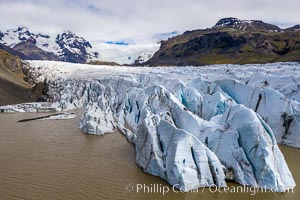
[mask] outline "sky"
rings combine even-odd
[[[189,30],[200,29],[213,26],[220,18],[229,17],[236,17],[242,19],[253,19],[260,20],[278,25],[282,27],[287,27],[300,23],[300,16],[299,12],[300,4],[300,0],[201,0],[0,0],[0,30],[5,30],[22,26],[28,27],[33,32],[38,32],[52,34],[61,32],[65,30],[69,30],[89,40],[93,40],[106,41],[120,43],[139,44],[154,43],[169,36]]]

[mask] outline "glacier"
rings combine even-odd
[[[79,127],[84,133],[100,135],[111,132],[117,129],[135,146],[137,165],[147,173],[160,177],[178,188],[196,188],[214,185],[222,187],[226,186],[226,180],[233,180],[239,184],[257,187],[265,187],[273,191],[282,192],[294,188],[295,183],[291,173],[277,144],[283,144],[299,148],[300,120],[299,92],[300,74],[300,65],[296,63],[280,63],[261,65],[219,65],[199,67],[161,67],[153,68],[145,67],[95,66],[45,61],[30,61],[25,71],[31,78],[33,82],[47,82],[47,93],[45,97],[51,105],[47,105],[47,110],[53,110],[62,111],[83,108],[85,111],[81,118]],[[0,107],[0,112],[13,111],[19,112],[29,110],[26,106],[17,106]]]

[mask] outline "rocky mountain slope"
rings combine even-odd
[[[234,18],[225,18],[218,21],[213,28],[190,31],[185,32],[181,35],[174,37],[162,42],[159,51],[156,52],[152,58],[144,64],[153,66],[164,65],[195,65],[218,64],[223,64],[230,63],[235,64],[258,63],[262,63],[288,61],[300,62],[300,32],[299,25],[294,26],[286,29],[282,29],[274,25],[255,20],[241,20]]]
[[[30,42],[26,41],[16,44],[13,48],[14,50],[25,55],[25,56],[31,60],[54,60],[58,61],[60,60],[59,57],[54,54],[50,52],[47,52],[41,49],[34,44]]]
[[[124,45],[106,44],[100,41],[91,42],[69,31],[65,31],[61,33],[52,35],[34,33],[25,27],[20,27],[16,29],[11,29],[4,32],[0,32],[0,44],[7,46],[16,51],[12,55],[17,55],[21,54],[27,56],[20,58],[30,60],[47,60],[62,61],[76,63],[84,63],[94,61],[116,62],[122,64],[131,64],[136,61],[143,62],[149,59],[160,46],[156,44],[152,45]]]
[[[0,105],[3,105],[26,102],[35,101],[39,98],[43,91],[43,84],[37,84],[32,89],[32,86],[24,80],[25,76],[22,69],[25,65],[23,61],[22,61],[16,56],[14,56],[8,52],[0,48]]]

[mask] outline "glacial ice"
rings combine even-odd
[[[61,113],[56,113],[44,116],[41,116],[30,118],[23,119],[16,121],[21,123],[23,122],[27,122],[37,120],[61,120],[72,119],[78,116],[75,113],[71,112],[63,112]]]
[[[85,133],[101,135],[119,129],[129,141],[135,145],[136,155],[136,163],[147,173],[160,177],[173,185],[180,187],[193,186],[194,188],[209,186],[213,184],[221,187],[226,185],[225,179],[232,179],[239,184],[260,187],[265,187],[273,191],[282,192],[294,187],[295,183],[290,171],[276,142],[300,148],[299,134],[300,127],[299,84],[299,77],[295,71],[300,71],[299,65],[291,63],[285,63],[247,66],[223,65],[211,66],[200,68],[190,67],[182,68],[178,67],[158,68],[94,66],[35,61],[31,61],[28,71],[35,81],[46,81],[48,88],[47,99],[52,102],[52,107],[58,110],[69,110],[77,108],[84,108],[85,112],[80,121],[80,129]],[[281,80],[285,80],[284,85],[274,81],[276,77]],[[259,77],[255,83],[255,76]],[[3,111],[7,109],[0,107]]]
[[[59,120],[72,119],[78,116],[74,113],[64,112],[65,113],[60,113],[52,115],[49,116],[41,119],[39,120]]]
[[[275,90],[270,88],[257,88],[245,85],[242,84],[233,80],[227,80],[223,81],[218,81],[218,85],[222,88],[222,90],[232,97],[237,103],[242,104],[250,108],[256,112],[261,116],[264,121],[270,125],[277,139],[278,143],[286,144],[290,146],[300,147],[300,125],[300,114],[300,103],[296,101],[288,99],[282,94]]]
[[[26,103],[18,104],[14,105],[0,106],[0,113],[7,113],[26,112],[30,112],[34,113],[39,112],[57,112],[58,110],[56,107],[52,106],[53,105],[49,102],[33,102],[31,103]]]

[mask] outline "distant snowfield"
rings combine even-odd
[[[4,112],[8,111],[51,110],[51,107],[60,110],[70,110],[78,108],[85,108],[85,112],[80,121],[80,128],[84,133],[102,135],[117,129],[125,135],[129,141],[135,145],[137,165],[147,173],[160,177],[169,183],[185,191],[200,187],[215,185],[222,187],[226,186],[226,180],[233,180],[238,183],[256,187],[260,186],[278,192],[283,192],[294,187],[295,183],[277,143],[300,148],[300,64],[294,63],[279,63],[260,65],[218,65],[198,67],[142,67],[100,66],[48,61],[30,61],[26,71],[34,81],[45,81],[48,86],[47,97],[51,104],[46,107],[41,104],[24,105],[0,107],[0,111]]]
[[[98,60],[103,61],[115,62],[121,64],[130,64],[134,63],[137,59],[141,61],[139,62],[144,62],[148,60],[153,56],[155,52],[159,50],[160,46],[160,44],[156,44],[134,45],[127,45],[107,44],[99,42],[98,43],[94,42],[91,42],[91,43],[93,47],[88,49],[88,53],[93,54],[94,52],[98,52],[98,57],[96,58],[92,58],[88,61]]]

